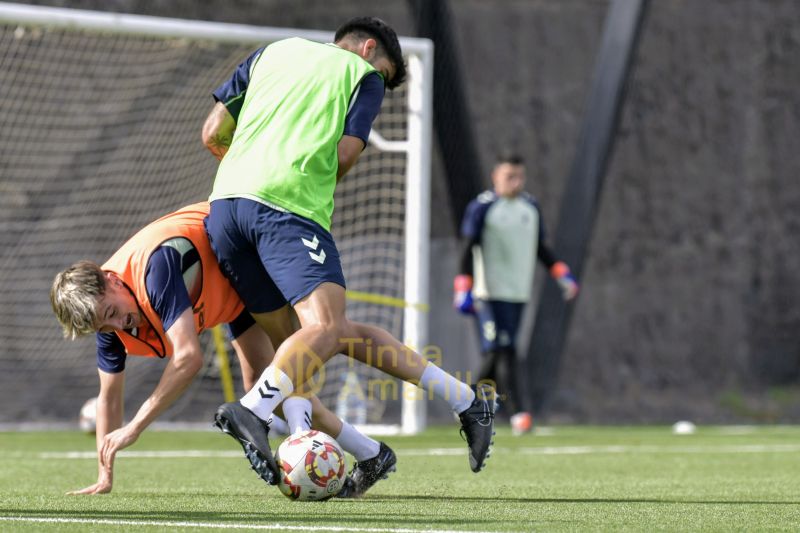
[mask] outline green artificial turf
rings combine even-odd
[[[145,432],[130,452],[160,451],[159,457],[121,456],[117,461],[113,493],[100,496],[67,496],[63,493],[95,482],[94,438],[75,432],[0,433],[0,531],[205,531],[258,529],[280,531],[626,531],[741,531],[800,530],[800,428],[785,426],[745,428],[699,428],[694,435],[673,435],[668,427],[560,427],[517,438],[499,427],[495,448],[485,471],[475,475],[469,470],[465,447],[455,426],[431,428],[420,436],[384,438],[398,454],[398,471],[379,483],[361,500],[333,500],[325,502],[292,502],[258,479],[231,438],[214,432]],[[163,457],[165,451],[184,452],[193,451],[193,457]],[[91,452],[75,458],[66,452]]]

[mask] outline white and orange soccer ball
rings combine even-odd
[[[324,500],[334,496],[341,490],[346,475],[345,454],[335,439],[324,433],[312,429],[294,434],[285,439],[279,447],[275,457],[280,471],[279,490],[289,498],[297,500]]]

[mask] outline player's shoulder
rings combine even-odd
[[[497,197],[493,191],[488,190],[481,193],[468,204],[463,217],[463,228],[473,228],[471,229],[462,229],[462,233],[467,234],[476,234],[480,232],[478,228],[482,227],[483,221],[491,206],[495,204]]]
[[[467,206],[467,212],[468,216],[482,216],[488,211],[491,206],[495,204],[498,197],[492,190],[486,190],[473,199]]]
[[[539,203],[536,197],[526,191],[524,191],[520,194],[520,198],[534,207],[538,210],[540,207]]]
[[[309,42],[308,40],[297,36],[291,36],[286,38],[275,41],[271,43],[267,44],[265,48],[272,49],[288,46],[299,45],[305,44]]]
[[[490,204],[496,201],[498,197],[494,191],[490,190],[486,190],[481,193],[476,197],[474,201],[476,204],[483,205]]]

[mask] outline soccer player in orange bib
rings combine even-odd
[[[134,443],[145,428],[183,393],[203,366],[203,355],[198,336],[204,329],[224,323],[228,324],[242,371],[244,389],[249,390],[270,362],[274,353],[270,339],[278,344],[294,331],[289,313],[278,315],[266,332],[256,324],[223,274],[209,245],[203,222],[210,205],[204,202],[186,207],[156,220],[137,233],[101,266],[88,261],[78,262],[56,276],[50,293],[52,306],[67,338],[96,333],[100,392],[98,397],[96,434],[98,455],[98,482],[71,494],[98,494],[112,491],[114,461],[116,453]],[[362,461],[377,455],[381,444],[365,436],[327,410],[315,396],[294,396],[282,405],[292,432],[313,426],[335,437],[344,449]],[[123,426],[123,396],[125,360],[128,355],[168,358],[161,380],[130,422]],[[274,416],[270,423],[274,428],[283,424]]]

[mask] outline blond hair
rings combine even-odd
[[[96,305],[99,298],[105,294],[106,288],[105,273],[98,265],[90,261],[80,261],[56,275],[50,293],[50,298],[53,310],[63,329],[64,337],[72,339],[95,332],[97,321]]]

